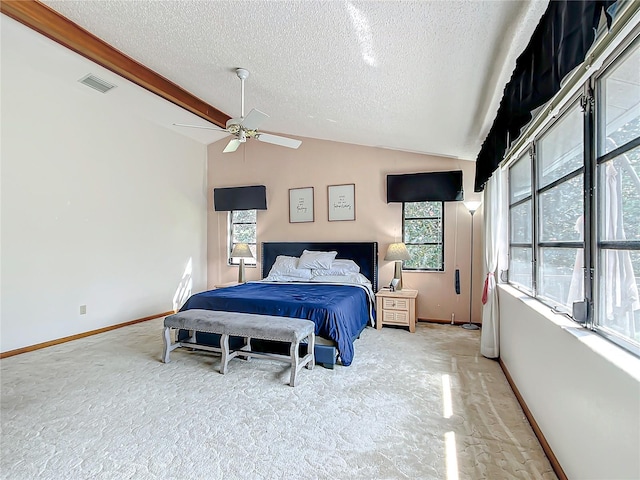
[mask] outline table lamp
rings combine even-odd
[[[400,242],[390,244],[387,250],[384,260],[389,261],[395,261],[395,268],[393,280],[397,280],[397,282],[391,282],[396,283],[395,288],[396,292],[402,290],[402,260],[410,260],[410,255],[404,243]]]
[[[244,260],[246,258],[253,258],[253,255],[249,247],[246,243],[238,243],[240,244],[235,244],[232,250],[231,255],[232,258],[240,258],[238,277],[238,283],[245,283]]]

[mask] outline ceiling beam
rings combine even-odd
[[[229,116],[191,94],[172,82],[124,54],[42,3],[32,0],[1,0],[0,11],[6,15],[73,51],[144,88],[216,125],[225,128]]]

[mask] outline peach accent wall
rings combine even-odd
[[[226,265],[227,213],[213,211],[213,188],[263,184],[267,190],[267,211],[258,211],[257,222],[258,243],[265,241],[379,241],[379,285],[388,284],[393,275],[393,262],[383,261],[388,244],[402,239],[402,204],[386,204],[386,175],[447,170],[463,170],[465,199],[479,199],[479,195],[473,193],[474,162],[305,138],[300,148],[295,150],[250,140],[234,153],[222,154],[227,138],[208,146],[208,286],[235,280],[238,268]],[[445,203],[445,272],[403,272],[404,287],[418,290],[418,318],[450,321],[453,312],[456,322],[467,322],[469,309],[470,215],[461,201]],[[354,183],[356,195],[356,221],[328,222],[327,185]],[[310,223],[289,223],[289,188],[314,187],[315,222]],[[475,213],[474,288],[473,322],[481,322],[482,262],[482,211]],[[461,272],[461,295],[456,295],[454,289],[454,272],[457,267]],[[259,280],[260,268],[246,268],[247,280]]]

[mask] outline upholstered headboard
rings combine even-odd
[[[303,252],[303,250],[324,251],[338,251],[336,258],[346,259],[350,259],[356,262],[361,268],[361,273],[371,281],[375,293],[378,289],[378,242],[263,242],[261,245],[261,257],[262,265],[261,270],[262,278],[266,277],[274,263],[277,256],[282,255],[299,257]]]

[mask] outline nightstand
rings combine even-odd
[[[411,333],[415,333],[416,315],[416,299],[418,294],[418,290],[403,289],[399,291],[381,290],[376,293],[377,305],[377,315],[376,328],[381,329],[383,325],[393,325],[408,326]]]

